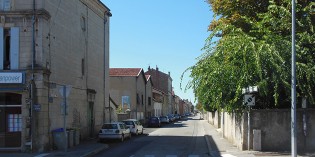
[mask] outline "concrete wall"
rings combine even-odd
[[[250,149],[254,148],[253,147],[253,130],[261,130],[261,147],[262,151],[290,151],[291,147],[291,111],[288,109],[279,109],[277,110],[252,110],[250,116],[251,131],[250,138]],[[217,127],[216,123],[219,123],[220,119],[218,116],[212,116],[219,113],[208,112],[208,117],[207,119],[210,124],[220,129],[221,133],[223,133],[224,137],[225,138],[232,143],[242,150],[248,149],[247,143],[248,129],[248,120],[247,113],[222,113],[223,117],[221,117],[221,127]],[[309,109],[305,110],[301,109],[297,109],[297,142],[298,152],[307,151],[314,151],[315,145],[315,109]],[[306,119],[305,123],[307,128],[304,133],[303,126],[303,115],[305,115]]]
[[[262,150],[271,151],[278,151],[280,150],[287,151],[291,149],[291,110],[285,109],[281,110],[253,110],[251,117],[251,125],[252,129],[250,130],[256,129],[261,130],[261,140]],[[297,145],[298,151],[304,151],[302,150],[309,151],[314,150],[315,146],[315,109],[308,109],[305,111],[302,109],[297,109],[297,120],[296,118],[297,125]],[[303,113],[306,117],[306,134],[304,134],[303,123]]]

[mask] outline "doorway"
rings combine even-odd
[[[94,102],[89,102],[88,115],[89,132],[89,135],[91,138],[94,137]]]
[[[0,93],[0,148],[10,148],[21,147],[21,139],[22,123],[21,100],[22,96],[21,94],[11,93]]]

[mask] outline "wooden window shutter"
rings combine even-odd
[[[19,69],[19,28],[17,27],[12,27],[11,30],[11,36],[10,47],[11,45],[10,50],[10,69],[15,70]]]

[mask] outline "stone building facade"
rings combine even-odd
[[[144,121],[147,115],[147,109],[149,110],[149,104],[153,104],[152,97],[152,88],[149,86],[147,86],[147,79],[142,68],[110,68],[110,95],[113,100],[119,105],[119,109],[118,113],[130,114],[129,118],[131,118],[139,120]],[[149,97],[151,97],[149,101]]]
[[[152,80],[153,84],[153,88],[157,89],[157,90],[161,91],[166,95],[164,95],[166,98],[162,105],[162,115],[166,115],[174,113],[173,97],[172,84],[172,79],[170,75],[170,73],[166,74],[160,71],[158,67],[155,69],[148,67],[148,71],[145,72],[146,75],[151,75]]]
[[[106,112],[105,108],[109,102],[109,19],[111,15],[110,11],[100,0],[64,0],[60,1],[48,0],[0,0],[0,126],[0,149],[15,149],[23,151],[41,152],[52,149],[53,143],[53,136],[52,131],[59,128],[75,128],[82,139],[96,136],[98,131],[105,119]]]

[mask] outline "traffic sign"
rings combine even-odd
[[[33,104],[33,108],[35,112],[36,110],[38,113],[41,109],[41,105],[39,104]]]
[[[252,94],[246,94],[244,97],[244,105],[251,106],[255,106],[255,96]]]

